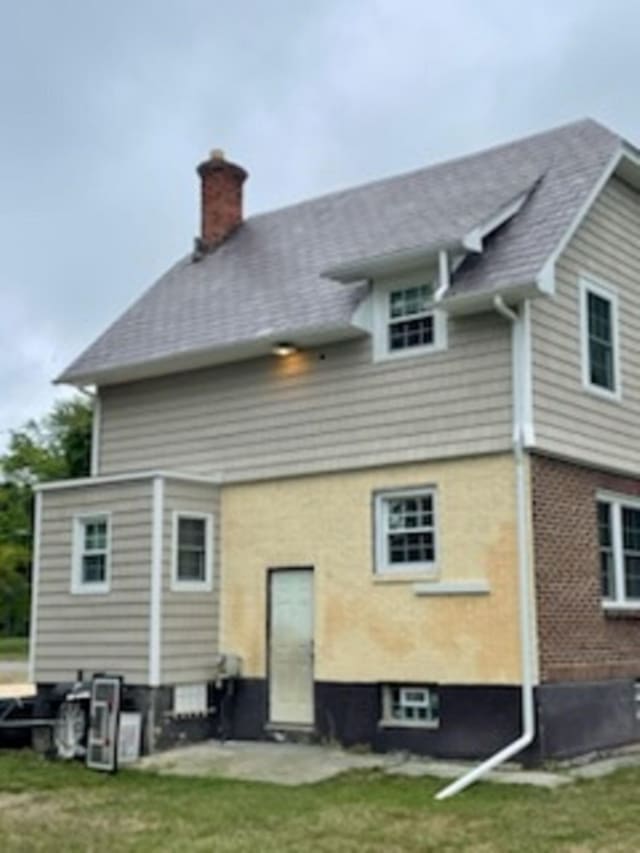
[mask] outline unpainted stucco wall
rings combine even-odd
[[[397,466],[222,487],[221,649],[242,654],[246,677],[266,676],[267,574],[270,567],[313,566],[315,570],[315,679],[331,681],[435,681],[445,683],[515,683],[519,676],[519,648],[517,630],[517,558],[513,460],[510,453],[434,463]],[[439,581],[487,579],[492,590],[488,596],[416,597],[412,582],[381,579],[373,573],[373,528],[372,495],[376,489],[436,485],[438,498]]]

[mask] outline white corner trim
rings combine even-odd
[[[214,549],[213,514],[209,513],[183,510],[175,510],[172,515],[172,529],[171,584],[171,591],[176,592],[210,592],[213,587],[213,557]],[[191,580],[187,581],[178,579],[178,525],[181,518],[199,519],[205,521],[205,579],[201,581]]]
[[[161,681],[161,623],[162,589],[163,544],[164,486],[164,480],[161,475],[153,478],[152,489],[152,509],[151,554],[150,599],[149,624],[149,686],[159,686]]]
[[[618,167],[622,159],[626,156],[624,147],[620,144],[604,168],[600,176],[564,233],[552,253],[547,259],[536,279],[536,283],[543,292],[550,294],[555,293],[555,269],[557,262],[589,212],[599,194]]]
[[[42,495],[36,492],[34,508],[34,535],[32,557],[31,588],[30,630],[29,649],[28,679],[31,684],[35,684],[36,676],[36,653],[39,591],[42,514]]]
[[[620,352],[619,317],[617,289],[612,285],[588,274],[581,274],[578,283],[579,295],[581,363],[582,385],[584,390],[605,400],[616,402],[622,401],[622,378]],[[615,388],[611,390],[595,385],[591,382],[590,375],[589,352],[588,301],[588,293],[594,294],[609,302],[611,306],[611,314],[613,338],[613,367]]]
[[[531,303],[528,299],[523,302],[522,313],[521,349],[520,380],[522,385],[521,402],[521,427],[524,447],[533,447],[536,441],[534,421],[533,378],[531,321]]]
[[[486,595],[490,593],[490,586],[487,580],[469,580],[467,581],[434,582],[414,583],[413,588],[415,596],[471,596]]]
[[[99,467],[100,449],[101,427],[101,402],[98,388],[92,398],[92,423],[91,446],[90,473],[91,477],[98,477]]]
[[[75,595],[105,595],[111,592],[112,548],[112,511],[98,508],[89,512],[74,513],[72,520],[72,556],[70,594]],[[105,572],[105,580],[99,583],[95,582],[82,582],[82,556],[84,552],[84,522],[95,519],[106,519],[107,529]]]

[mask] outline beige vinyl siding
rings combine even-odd
[[[560,259],[557,268],[556,295],[551,299],[534,302],[532,317],[532,348],[535,424],[537,445],[544,450],[581,461],[640,474],[640,195],[617,178],[612,178],[606,186]],[[616,291],[618,300],[619,332],[622,397],[620,402],[603,399],[584,389],[582,383],[579,277],[591,275]]]
[[[449,347],[444,352],[372,363],[371,342],[367,337],[301,353],[285,359],[269,357],[101,389],[101,474],[161,467],[206,475],[223,473],[228,480],[238,481],[446,456],[498,451],[509,447],[511,414],[510,371],[510,326],[493,313],[449,320]]]
[[[148,682],[149,604],[151,524],[151,479],[126,483],[104,484],[43,492],[37,627],[35,649],[35,678],[38,683],[75,680],[77,671],[82,670],[87,678],[93,673],[106,671],[122,674],[129,683],[143,684]],[[74,516],[102,512],[111,513],[111,590],[104,594],[71,594],[71,582]]]
[[[188,683],[212,679],[214,658],[218,650],[219,622],[219,576],[220,559],[219,536],[219,490],[212,486],[166,478],[165,485],[163,543],[163,577],[161,623],[161,681],[165,684]],[[211,591],[175,591],[170,588],[173,565],[173,516],[175,511],[184,512],[207,513],[213,515],[213,583]]]

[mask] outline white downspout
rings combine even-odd
[[[443,249],[438,252],[438,287],[434,295],[434,302],[436,303],[440,302],[448,289],[450,285],[450,273],[449,260],[447,251]]]
[[[494,298],[494,309],[510,321],[513,327],[513,346],[514,352],[512,376],[512,391],[514,400],[513,415],[513,444],[516,480],[516,498],[518,566],[519,631],[521,651],[521,707],[522,733],[518,738],[473,769],[437,793],[435,799],[440,800],[456,795],[488,772],[517,754],[533,741],[535,734],[533,613],[531,599],[533,586],[531,576],[528,519],[527,483],[525,465],[524,426],[520,402],[522,390],[521,380],[525,368],[522,343],[523,331],[523,321],[517,313],[506,306],[499,295]]]

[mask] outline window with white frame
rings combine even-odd
[[[375,497],[376,537],[376,569],[377,573],[410,572],[435,572],[436,554],[435,506],[435,489],[420,489],[378,493]]]
[[[618,334],[617,303],[616,295],[612,290],[583,277],[580,282],[581,294],[582,331],[583,384],[588,389],[604,396],[618,397],[620,393],[619,360],[618,355]]]
[[[375,305],[376,315],[374,347],[376,358],[381,359],[413,355],[443,349],[446,344],[446,321],[443,312],[436,310],[434,306],[435,284],[431,281],[414,277],[375,285]]]
[[[104,593],[109,591],[110,579],[110,517],[108,513],[101,513],[89,516],[76,516],[74,520],[72,570],[72,593]]]
[[[438,727],[440,714],[438,689],[432,686],[416,686],[386,685],[383,690],[383,724],[392,725],[424,727]]]
[[[175,512],[173,519],[173,561],[172,588],[176,590],[211,590],[212,578],[212,518],[211,514]]]
[[[630,605],[640,609],[640,500],[634,499],[600,497],[597,503],[600,561],[602,595],[605,605]]]

